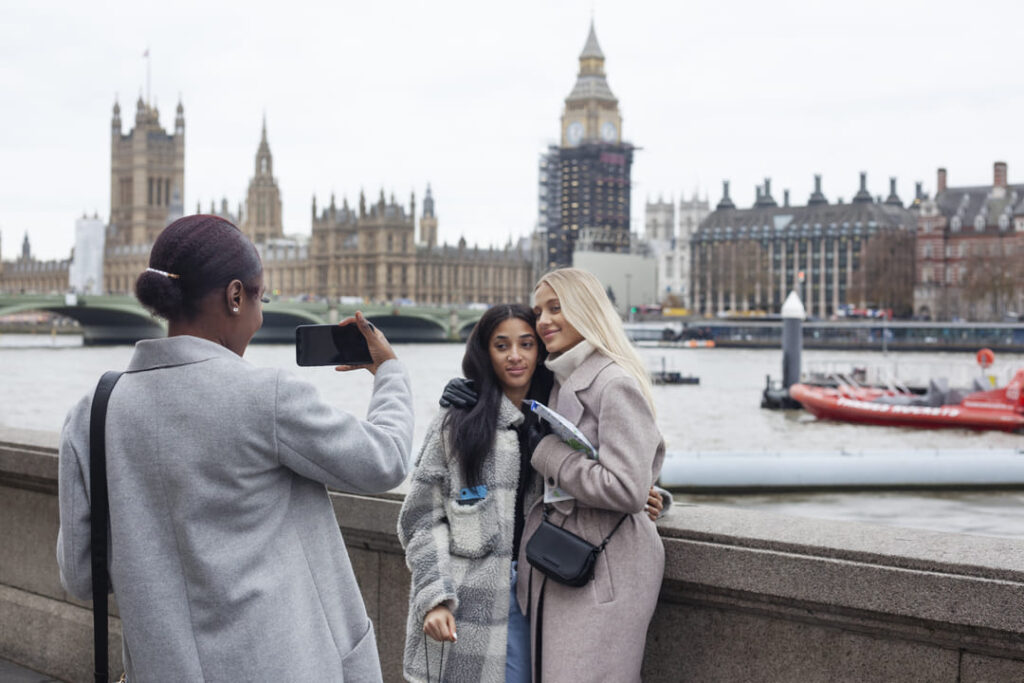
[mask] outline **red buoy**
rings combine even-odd
[[[994,353],[991,349],[983,348],[977,352],[976,357],[978,363],[983,369],[991,366],[994,362]]]

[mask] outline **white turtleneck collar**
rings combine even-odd
[[[554,357],[548,357],[545,361],[545,366],[554,373],[556,379],[560,385],[564,385],[566,380],[596,349],[591,343],[584,339],[579,342],[569,350],[561,353]]]

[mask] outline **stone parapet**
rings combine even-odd
[[[1024,681],[1024,544],[1020,541],[808,519],[723,508],[679,505],[658,525],[666,548],[665,578],[658,609],[648,635],[643,679],[649,683],[676,681]],[[58,523],[56,433],[0,429],[0,656],[65,681],[91,679],[91,615],[88,604],[70,598],[60,586],[54,555]],[[395,530],[402,497],[398,494],[367,496],[334,493],[332,500],[370,616],[376,627],[385,681],[400,681],[409,576]],[[118,662],[120,624],[113,610],[111,662]]]

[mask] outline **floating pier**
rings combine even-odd
[[[668,453],[663,464],[660,481],[663,487],[676,491],[709,493],[718,492],[774,492],[802,490],[935,489],[1024,488],[1024,449],[928,449],[924,450],[878,450],[821,452],[807,451],[719,452]]]

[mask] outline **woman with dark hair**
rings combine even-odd
[[[381,673],[374,636],[325,486],[352,492],[380,492],[394,487],[404,479],[411,445],[413,418],[408,375],[383,335],[358,314],[341,325],[355,324],[369,343],[375,384],[366,421],[321,402],[314,387],[281,370],[257,368],[240,358],[262,322],[263,268],[254,245],[231,223],[215,216],[196,215],[176,220],[155,240],[148,267],[135,284],[139,302],[168,321],[168,338],[138,342],[128,367],[110,397],[105,429],[110,518],[109,574],[122,621],[124,664],[129,681],[213,680],[224,681],[381,681]],[[63,586],[81,600],[91,598],[89,464],[91,394],[71,409],[63,428],[59,457],[60,528],[57,555]]]
[[[398,531],[412,575],[404,661],[405,679],[419,683],[440,673],[444,680],[490,683],[530,681],[529,626],[514,599],[517,571],[515,559],[522,537],[523,505],[529,480],[529,440],[539,438],[535,415],[523,412],[521,403],[526,398],[546,399],[553,377],[543,366],[545,352],[537,340],[532,310],[522,304],[501,304],[488,309],[471,332],[463,359],[462,372],[474,383],[478,399],[470,409],[443,408],[427,432],[399,518]],[[459,641],[445,656],[442,643]],[[428,644],[427,636],[442,645]]]

